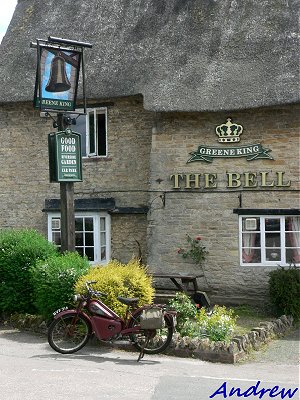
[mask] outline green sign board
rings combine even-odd
[[[236,147],[231,147],[223,148],[212,146],[208,146],[200,145],[196,151],[189,153],[192,157],[186,162],[188,163],[196,161],[201,161],[212,162],[214,158],[225,158],[246,157],[247,161],[250,161],[260,159],[269,159],[273,160],[273,157],[269,154],[268,154],[271,150],[265,148],[260,144],[251,144],[253,145],[248,145]]]
[[[67,100],[53,99],[47,98],[43,98],[41,104],[41,109],[49,109],[62,110],[71,111],[75,109],[74,102],[75,101]],[[34,101],[34,107],[36,108],[40,108],[40,101],[38,97],[36,97]]]
[[[49,160],[50,182],[71,182],[82,181],[82,167],[81,144],[81,134],[74,132],[70,129],[66,129],[66,131],[64,131],[48,134]]]

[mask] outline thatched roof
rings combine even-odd
[[[36,51],[29,48],[30,41],[40,38],[46,39],[50,35],[93,43],[93,48],[85,51],[87,64],[87,98],[102,99],[139,94],[143,94],[145,109],[161,111],[180,110],[184,111],[231,110],[299,102],[299,31],[298,22],[299,0],[104,0],[20,0],[18,4],[7,33],[0,47],[0,102],[32,101],[36,64]]]

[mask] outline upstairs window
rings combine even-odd
[[[87,109],[87,115],[79,115],[76,119],[76,124],[73,130],[81,134],[82,142],[81,141],[82,149],[82,157],[107,157],[107,108],[96,108],[94,109]],[[82,112],[84,110],[77,110]]]
[[[250,215],[248,216],[240,216],[240,259],[241,265],[276,266],[287,266],[291,264],[300,264],[300,216],[268,216],[256,216]]]

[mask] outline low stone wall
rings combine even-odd
[[[243,359],[253,350],[259,350],[261,346],[269,342],[274,338],[282,336],[293,327],[293,317],[285,315],[271,322],[261,322],[258,327],[254,327],[251,331],[243,335],[234,337],[229,343],[221,342],[211,342],[208,338],[200,339],[196,338],[182,337],[177,333],[174,334],[170,345],[164,353],[171,356],[184,357],[191,357],[206,361],[225,363],[235,363]],[[10,326],[23,330],[29,330],[37,333],[46,334],[47,330],[47,325],[40,317],[31,315],[13,316],[4,322]],[[106,345],[129,350],[133,350],[133,346],[128,342],[123,340],[114,342],[105,342]],[[96,344],[98,340],[93,340],[92,343]]]
[[[293,327],[293,317],[285,315],[271,322],[261,322],[258,327],[254,327],[251,331],[243,335],[234,337],[229,343],[221,342],[212,342],[207,339],[200,339],[196,338],[182,337],[178,334],[175,334],[169,347],[165,353],[171,355],[183,357],[192,357],[207,361],[226,363],[234,363],[246,357],[251,350],[257,350],[263,345],[269,342],[270,340],[283,335]]]

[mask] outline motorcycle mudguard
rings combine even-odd
[[[89,316],[85,313],[81,311],[78,313],[76,309],[66,309],[64,310],[58,310],[57,312],[53,313],[53,319],[58,319],[65,315],[72,314],[76,314],[80,315],[86,319],[90,324],[91,326],[91,322]]]

